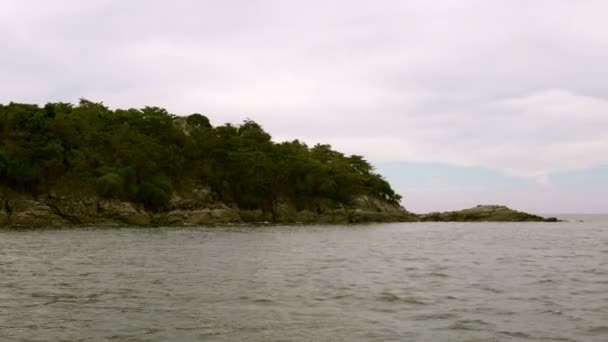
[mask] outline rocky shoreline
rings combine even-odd
[[[320,207],[315,211],[305,210],[298,210],[288,202],[275,203],[272,210],[264,212],[260,210],[243,210],[214,200],[212,194],[204,190],[199,190],[194,197],[182,198],[175,194],[165,211],[151,211],[136,203],[126,201],[102,199],[97,197],[81,198],[57,195],[53,193],[33,199],[22,196],[0,196],[0,226],[54,226],[77,225],[167,225],[172,226],[247,223],[303,223],[307,224],[324,223],[403,222],[431,221],[452,222],[494,221],[513,222],[521,221],[554,222],[559,220],[552,218],[546,218],[513,210],[503,206],[490,205],[450,212],[441,212],[420,215],[409,212],[403,207],[365,196],[359,196],[349,206],[341,205],[332,208]]]
[[[317,211],[297,210],[290,203],[276,203],[271,212],[259,210],[242,210],[218,201],[212,201],[192,199],[182,199],[175,195],[166,211],[151,211],[136,203],[126,201],[101,199],[96,197],[86,198],[77,198],[49,195],[37,199],[27,198],[0,198],[0,226],[52,226],[75,225],[110,225],[121,224],[142,226],[149,225],[205,225],[239,223],[349,223],[372,222],[400,222],[417,221],[417,215],[408,212],[402,207],[360,195],[350,206],[340,206],[333,208],[320,207]]]

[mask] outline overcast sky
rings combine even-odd
[[[608,1],[463,0],[445,1],[243,1],[6,0],[0,1],[0,102],[73,102],[82,97],[116,108],[158,105],[176,114],[205,113],[215,125],[250,118],[258,122],[278,140],[299,138],[310,143],[325,142],[344,152],[364,155],[379,168],[404,197],[404,205],[413,211],[456,209],[479,203],[501,203],[536,212],[608,212]]]

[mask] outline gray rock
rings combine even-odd
[[[231,223],[242,222],[238,212],[229,208],[203,208],[205,209],[187,210],[179,209],[170,211],[164,214],[161,214],[158,218],[158,223],[173,225],[206,225],[224,223]]]
[[[133,203],[115,200],[103,200],[99,202],[99,214],[105,218],[116,220],[123,223],[135,225],[147,225],[151,223],[151,215],[145,211],[137,208],[132,204]]]
[[[8,200],[7,207],[10,212],[10,216],[9,223],[15,225],[30,225],[34,226],[47,225],[57,225],[66,224],[69,222],[63,218],[52,210],[52,208],[44,203],[33,200],[21,199]]]
[[[60,213],[61,216],[74,223],[99,223],[103,221],[102,217],[99,216],[98,207],[98,202],[96,198],[76,199],[78,198],[58,198],[50,196],[46,203]]]
[[[198,187],[194,189],[193,189],[192,193],[195,200],[199,202],[206,203],[210,203],[216,200],[216,196],[215,194],[210,188],[206,187]]]

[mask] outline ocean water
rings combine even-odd
[[[608,342],[608,219],[597,219],[559,223],[418,223],[339,226],[300,226],[152,228],[82,228],[19,230],[0,229],[0,341],[593,341]]]

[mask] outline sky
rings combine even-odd
[[[608,2],[555,0],[331,1],[226,1],[4,0],[0,2],[0,102],[74,102],[83,97],[115,108],[157,106],[179,115],[204,112],[215,125],[251,119],[261,124],[277,141],[299,139],[311,144],[326,143],[348,154],[364,155],[404,198],[403,205],[414,212],[459,209],[482,203],[498,203],[536,213],[608,213],[608,48]]]

